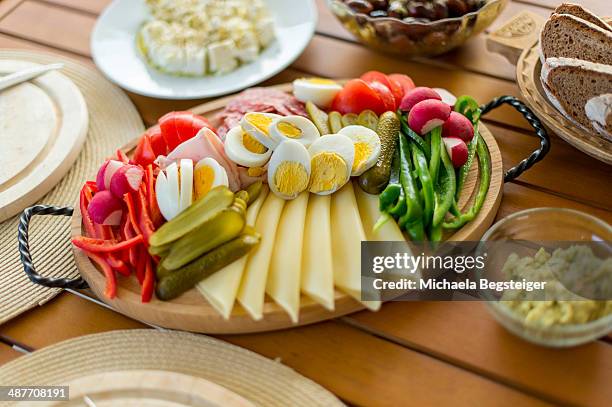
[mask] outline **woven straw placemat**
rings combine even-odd
[[[0,59],[23,60],[43,64],[61,62],[65,64],[61,72],[73,81],[81,91],[87,104],[89,115],[89,128],[87,138],[79,157],[71,169],[57,186],[41,199],[40,203],[59,205],[73,205],[77,202],[80,188],[85,181],[94,177],[98,168],[108,156],[114,153],[116,149],[142,133],[144,129],[142,121],[136,109],[129,99],[120,89],[109,82],[95,70],[63,56],[23,50],[0,50]],[[49,289],[31,283],[24,273],[17,248],[17,234],[18,216],[0,223],[0,324],[38,305],[45,303],[59,293],[60,289]],[[33,219],[30,228],[30,241],[34,262],[40,272],[46,276],[77,277],[77,271],[70,248],[70,226],[68,218],[38,216]]]
[[[10,362],[0,368],[0,385],[61,385],[82,376],[105,372],[132,370],[160,370],[176,372],[206,379],[227,388],[258,405],[268,407],[281,406],[306,407],[343,405],[335,396],[314,382],[300,375],[288,367],[249,351],[207,336],[174,331],[136,330],[123,330],[85,336],[56,344]]]

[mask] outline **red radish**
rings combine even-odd
[[[99,191],[106,190],[110,188],[111,179],[117,170],[125,165],[125,164],[119,161],[113,160],[107,160],[100,168],[97,175],[96,180],[96,185]]]
[[[449,118],[444,122],[442,130],[442,137],[457,137],[461,139],[467,143],[473,139],[474,135],[474,129],[472,123],[468,118],[457,112],[454,111],[450,113]]]
[[[96,224],[115,226],[120,225],[123,212],[123,208],[122,201],[107,190],[96,193],[93,197],[88,206],[87,210],[90,217]]]
[[[417,87],[405,93],[399,108],[403,111],[408,112],[418,103],[425,100],[432,99],[438,100],[442,100],[441,96],[437,92],[430,88],[426,87]]]
[[[462,166],[467,162],[468,156],[468,148],[466,144],[462,139],[455,137],[448,137],[443,139],[446,149],[454,167],[458,168]]]
[[[443,102],[449,104],[450,106],[454,106],[457,100],[457,97],[449,91],[443,88],[433,88],[434,91],[438,93],[441,97]]]
[[[422,136],[429,132],[433,129],[443,124],[449,117],[451,111],[451,107],[437,99],[427,99],[416,104],[410,111],[408,115],[408,123],[410,128]]]
[[[110,190],[116,197],[121,198],[127,193],[138,191],[142,182],[144,171],[140,166],[132,165],[126,165],[118,170],[113,176],[111,180]]]

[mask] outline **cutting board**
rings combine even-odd
[[[0,222],[19,213],[26,207],[37,201],[56,185],[67,172],[77,158],[86,138],[88,126],[88,112],[84,98],[75,84],[59,72],[50,72],[33,80],[0,91]],[[38,65],[31,62],[12,60],[0,60],[0,76]]]
[[[524,11],[514,17],[494,32],[490,33],[487,39],[487,48],[491,51],[500,53],[516,66],[517,83],[525,101],[548,128],[571,145],[585,153],[599,160],[612,165],[612,141],[606,139],[594,131],[586,131],[571,121],[558,111],[549,101],[543,89],[540,78],[542,65],[539,54],[539,34],[545,22],[544,18],[530,12]]]
[[[117,298],[110,300],[104,297],[105,278],[84,253],[74,248],[76,263],[81,274],[98,297],[120,312],[132,318],[162,327],[212,334],[233,334],[277,330],[326,320],[364,309],[362,304],[340,291],[335,291],[335,311],[329,311],[306,296],[301,295],[299,319],[298,324],[293,324],[285,311],[268,297],[264,305],[263,320],[254,321],[239,304],[235,305],[231,317],[226,321],[194,288],[175,300],[164,302],[154,298],[149,304],[141,304],[140,287],[135,278],[118,278]],[[479,129],[490,150],[492,166],[491,184],[483,207],[477,218],[446,238],[457,241],[478,241],[493,222],[501,202],[503,181],[503,171],[501,153],[497,142],[485,125],[481,122]],[[465,186],[460,198],[459,207],[463,210],[474,200],[478,183],[478,160],[475,160],[472,170],[466,181]],[[194,108],[193,112],[211,119],[233,98],[229,96]],[[72,236],[83,235],[82,220],[80,211],[76,207],[72,219]],[[273,87],[285,91],[292,91],[291,83]],[[123,149],[129,154],[135,146],[136,141]]]
[[[254,404],[235,393],[223,387],[204,379],[184,374],[168,371],[146,370],[132,370],[126,371],[108,372],[85,376],[61,385],[69,386],[70,401],[59,401],[39,402],[35,404],[42,407],[79,406],[114,407],[254,407]],[[21,402],[19,406],[31,405],[31,402]]]

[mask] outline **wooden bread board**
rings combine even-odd
[[[50,72],[35,79],[0,91],[0,192],[0,222],[4,221],[40,199],[57,184],[68,171],[79,155],[87,134],[88,126],[88,116],[87,107],[81,92],[73,82],[59,72]],[[38,65],[30,62],[13,60],[0,60],[0,75],[4,75]]]
[[[127,370],[92,374],[61,384],[69,387],[70,401],[59,401],[37,402],[42,407],[95,405],[97,407],[195,407],[254,407],[254,404],[235,393],[223,387],[205,379],[171,371],[151,370]],[[31,402],[22,402],[19,406],[31,405]]]
[[[118,311],[132,318],[162,327],[211,334],[233,334],[277,330],[326,320],[364,309],[364,305],[336,289],[335,296],[335,311],[329,311],[304,295],[301,296],[299,320],[298,324],[293,324],[285,311],[268,297],[264,305],[263,320],[254,321],[239,304],[235,304],[230,320],[225,320],[194,288],[175,300],[165,302],[154,298],[149,304],[141,304],[140,287],[135,278],[118,278],[117,298],[110,300],[104,297],[105,279],[102,274],[82,251],[73,248],[77,266],[82,276],[97,296]],[[490,150],[492,166],[491,183],[486,200],[477,218],[447,238],[457,241],[478,241],[493,222],[501,201],[503,186],[503,171],[501,154],[497,142],[485,125],[481,122],[479,129]],[[459,205],[462,210],[472,201],[475,196],[478,183],[478,164],[476,159],[461,196]],[[211,119],[233,98],[231,96],[195,107],[193,112]],[[79,211],[76,207],[72,219],[71,232],[73,236],[82,235],[82,219]],[[284,91],[291,91],[291,83],[274,87]],[[136,141],[123,149],[129,154],[134,148]]]
[[[588,131],[579,126],[558,111],[549,101],[542,87],[540,76],[542,66],[539,53],[539,34],[545,22],[544,18],[530,12],[524,11],[514,17],[497,30],[489,34],[487,40],[487,48],[491,51],[502,54],[512,63],[516,65],[517,83],[524,100],[547,127],[564,140],[581,151],[599,160],[612,165],[612,141],[607,140],[593,130]]]

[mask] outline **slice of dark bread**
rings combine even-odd
[[[603,29],[612,32],[612,27],[605,21],[593,13],[588,10],[584,8],[580,5],[572,3],[563,3],[555,9],[554,13],[561,14],[569,14],[587,21],[598,26]]]
[[[612,65],[612,32],[604,29],[583,19],[567,14],[553,14],[545,24],[540,35],[540,49],[542,62],[551,57],[563,57],[580,59],[597,63]]]
[[[612,66],[570,58],[548,58],[542,68],[541,79],[543,86],[551,103],[563,114],[571,120],[591,132],[596,131],[608,139],[612,140]]]

